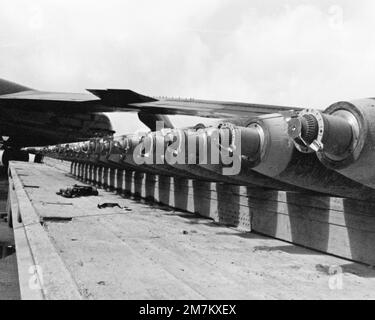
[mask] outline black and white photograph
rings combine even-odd
[[[120,300],[137,302],[128,306],[136,319],[180,319],[212,317],[242,318],[249,309],[242,302],[252,300],[375,300],[375,1],[368,0],[0,0],[0,300]]]

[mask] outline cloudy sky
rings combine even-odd
[[[87,88],[129,88],[144,94],[189,97],[323,108],[338,100],[375,96],[375,34],[375,0],[313,0],[98,0],[0,0],[0,77],[43,90],[80,92]],[[134,130],[136,119],[128,121],[122,116],[116,115],[113,121],[121,132]]]

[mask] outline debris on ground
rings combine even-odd
[[[99,204],[96,206],[100,209],[107,208],[113,208],[117,207],[121,209],[123,209],[127,211],[131,211],[133,210],[126,206],[121,206],[117,203],[102,203],[104,204]]]
[[[67,198],[71,198],[85,196],[96,196],[99,194],[97,189],[93,186],[89,186],[79,185],[76,184],[71,187],[68,187],[64,189],[60,189],[59,192],[56,192],[57,195],[60,195]]]

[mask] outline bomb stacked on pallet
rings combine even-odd
[[[88,165],[87,166],[88,176],[106,174],[105,170],[122,169],[159,175],[243,185],[250,187],[331,195],[361,200],[375,200],[375,172],[372,168],[372,161],[375,156],[375,125],[371,119],[375,119],[375,104],[372,99],[350,102],[341,102],[333,105],[325,111],[305,110],[297,114],[271,114],[250,119],[236,119],[210,127],[198,126],[194,128],[182,129],[163,129],[156,132],[126,136],[95,139],[89,141],[37,148],[27,148],[28,152]]]

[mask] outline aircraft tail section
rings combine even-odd
[[[0,78],[0,95],[3,95],[16,93],[24,91],[32,90],[32,89],[6,80]]]

